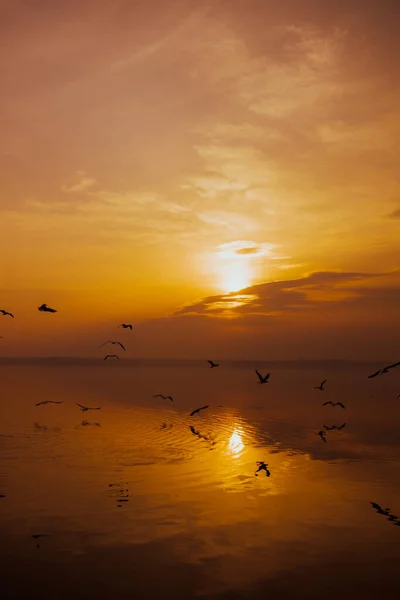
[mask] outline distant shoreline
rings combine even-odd
[[[274,360],[262,359],[230,360],[217,357],[215,359],[222,363],[228,368],[246,368],[263,365],[273,368],[297,368],[314,369],[319,367],[330,368],[353,368],[357,366],[377,366],[387,364],[392,360],[368,360],[362,361],[339,359],[320,359],[316,360],[310,359]],[[8,365],[55,366],[59,367],[68,366],[99,366],[104,362],[102,357],[83,357],[73,356],[71,357],[0,357],[0,365]],[[206,368],[207,359],[188,359],[148,358],[123,358],[119,361],[107,361],[107,367],[179,367]]]

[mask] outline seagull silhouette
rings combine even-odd
[[[257,375],[259,380],[257,383],[260,384],[264,384],[268,383],[268,380],[270,376],[270,373],[267,373],[264,378],[263,376],[262,376],[257,369],[255,371]]]
[[[47,401],[42,401],[38,403],[35,404],[35,406],[37,406],[49,404],[59,404],[64,403],[61,401],[57,401],[45,400]]]
[[[0,312],[0,314],[1,312],[3,316],[9,316],[13,318],[14,318],[14,315],[12,313],[2,309],[1,308]]]
[[[347,408],[340,402],[333,403],[332,401],[328,401],[328,402],[323,403],[323,406],[329,405],[329,404],[333,406],[339,406],[343,408],[343,409]]]
[[[99,410],[102,408],[100,407],[87,407],[82,405],[78,403],[75,403],[81,408],[82,412],[85,412],[91,410]]]
[[[205,405],[205,406],[200,407],[192,411],[189,416],[191,416],[195,415],[195,414],[200,412],[202,410],[209,408],[209,405]]]
[[[324,391],[324,386],[327,380],[328,379],[326,379],[322,381],[319,386],[317,386],[313,389],[317,389],[323,391]]]
[[[38,307],[38,311],[43,312],[55,313],[58,311],[54,309],[47,306],[45,303]]]
[[[162,394],[156,394],[158,395],[154,395],[153,398],[155,398],[159,397],[163,399],[168,399],[172,402],[173,402],[173,398],[170,396],[166,396]]]
[[[132,330],[132,326],[131,324],[127,324],[123,323],[124,324],[119,325],[117,328],[121,327],[125,329],[130,328],[128,329]]]
[[[323,426],[327,431],[338,430],[340,430],[339,431],[345,427],[347,423],[346,422],[341,425],[342,426],[338,426],[334,425],[330,426],[323,425]]]
[[[117,341],[113,341],[109,340],[102,344],[101,344],[100,348],[101,347],[109,343],[113,344],[114,345],[119,345],[125,352],[126,350],[126,349],[123,344]]]
[[[115,354],[109,354],[105,356],[103,360],[107,360],[109,358],[115,358],[119,360],[120,360],[118,356]]]
[[[327,443],[327,441],[325,437],[326,433],[322,430],[318,432],[318,434],[322,440],[326,443]]]
[[[211,369],[212,368],[219,367],[219,364],[216,363],[211,360],[206,361],[209,363]]]
[[[263,470],[266,472],[266,476],[269,477],[270,477],[270,472],[268,469],[268,464],[267,464],[263,461],[257,461],[256,464],[259,465],[259,466],[255,473],[255,476],[258,476],[258,473]]]
[[[375,510],[380,514],[382,514],[386,516],[389,516],[390,514],[390,508],[383,509],[379,504],[372,502],[370,502],[370,503]]]

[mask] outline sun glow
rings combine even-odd
[[[233,260],[232,262],[223,264],[221,271],[221,277],[220,284],[224,292],[236,292],[247,287],[251,284],[251,279],[250,266],[246,260]]]
[[[232,454],[237,455],[243,450],[244,446],[240,433],[236,430],[235,429],[230,438],[228,447]]]

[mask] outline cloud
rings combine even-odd
[[[400,220],[400,208],[393,211],[389,216],[392,218],[396,219],[399,218]]]
[[[82,171],[76,172],[76,177],[77,181],[71,184],[62,186],[62,191],[66,193],[78,193],[85,192],[92,188],[97,183],[96,179],[88,176]]]
[[[229,315],[243,318],[253,315],[275,317],[289,316],[301,312],[314,311],[316,316],[320,316],[328,309],[344,307],[352,304],[361,308],[367,308],[387,304],[392,308],[400,299],[400,287],[399,272],[387,274],[332,272],[317,272],[308,276],[297,279],[268,282],[251,286],[234,293],[211,296],[207,297],[196,303],[184,307],[177,311],[175,315],[197,315],[220,316]],[[381,287],[370,287],[369,282],[386,276],[394,278],[394,285]]]

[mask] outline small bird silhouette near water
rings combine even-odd
[[[390,515],[390,508],[383,509],[379,504],[372,502],[370,502],[370,503],[375,510],[380,514],[382,514],[386,516]]]
[[[270,373],[268,373],[264,376],[261,375],[257,369],[255,371],[257,375],[259,380],[257,383],[260,384],[264,384],[268,383],[269,377],[270,377]]]
[[[268,464],[267,464],[263,461],[257,461],[256,464],[259,465],[258,468],[255,473],[255,477],[259,475],[257,474],[263,470],[266,472],[266,476],[269,477],[270,477],[270,472],[268,469]]]
[[[133,325],[129,324],[122,323],[122,324],[117,327],[117,328],[121,327],[125,329],[129,329],[132,330],[132,326]]]
[[[318,434],[322,440],[326,443],[327,443],[327,441],[325,435],[326,435],[324,431],[322,430],[318,432]]]
[[[42,401],[35,404],[35,406],[39,406],[49,404],[59,404],[63,403],[62,401],[58,401],[46,400],[47,401]]]
[[[339,406],[343,408],[343,409],[347,408],[340,402],[336,402],[334,403],[331,401],[329,401],[322,404],[324,405],[322,406],[331,405],[335,407],[335,406]]]
[[[326,379],[322,381],[319,386],[317,386],[313,389],[317,389],[321,391],[324,391],[324,386],[327,381],[327,379]]]
[[[102,408],[100,407],[87,407],[82,405],[78,403],[75,403],[81,408],[82,412],[85,412],[91,410],[99,410]]]
[[[330,426],[323,425],[324,428],[328,431],[337,430],[339,431],[344,428],[347,424],[346,422],[341,425],[342,426],[338,426],[334,425]]]
[[[191,416],[196,415],[194,414],[201,412],[199,411],[204,410],[210,407],[208,406],[210,405],[206,405],[201,407],[200,407],[192,411],[189,416]]]
[[[103,360],[105,361],[106,360],[109,358],[115,358],[119,360],[121,359],[115,354],[109,354],[105,356]]]
[[[48,307],[45,303],[38,307],[38,311],[43,312],[56,313],[57,311],[58,310]]]
[[[12,313],[7,311],[3,309],[1,309],[0,312],[3,316],[9,316],[13,318],[15,318],[13,314]]]
[[[117,341],[112,341],[110,340],[106,342],[102,344],[101,344],[100,348],[101,347],[109,343],[113,344],[114,345],[119,345],[125,352],[126,350],[126,349],[123,344]]]
[[[172,397],[168,395],[169,396],[166,396],[162,394],[156,394],[158,395],[154,395],[153,398],[158,398],[158,397],[166,400],[167,399],[171,401],[172,402],[174,401]]]
[[[219,367],[219,364],[212,361],[213,360],[209,360],[207,361],[209,364],[211,369],[212,368]]]

